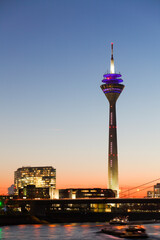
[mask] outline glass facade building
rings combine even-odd
[[[36,189],[41,188],[47,189],[49,190],[50,188],[55,189],[56,187],[56,169],[50,166],[45,166],[43,167],[26,167],[18,168],[16,172],[15,170],[14,177],[14,183],[15,189],[14,193],[15,195],[19,195],[20,191],[30,185],[34,185]]]

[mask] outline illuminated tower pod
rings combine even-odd
[[[117,194],[117,197],[119,197],[119,193],[118,174],[118,160],[117,139],[117,135],[116,114],[116,102],[124,87],[124,85],[119,83],[123,82],[124,81],[120,78],[122,74],[119,74],[115,73],[114,67],[113,50],[113,43],[111,43],[111,57],[110,72],[109,74],[105,74],[102,76],[105,78],[101,81],[105,84],[101,85],[101,88],[108,100],[110,105],[109,122],[109,141],[108,162],[108,188],[114,190],[116,190]]]

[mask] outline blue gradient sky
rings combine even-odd
[[[125,187],[134,186],[160,177],[159,171],[160,167],[160,149],[159,145],[160,139],[160,97],[159,93],[160,85],[159,69],[160,63],[160,0],[154,0],[58,0],[29,0],[25,1],[17,0],[1,0],[0,5],[0,108],[1,115],[0,122],[0,158],[1,162],[0,175],[0,191],[5,193],[7,188],[13,183],[14,171],[18,168],[24,166],[38,166],[51,165],[57,169],[57,188],[74,187],[107,187],[108,116],[108,102],[100,88],[103,75],[109,69],[110,57],[110,43],[114,42],[114,55],[116,71],[122,74],[126,86],[117,103],[118,142],[119,156],[119,176],[120,186]]]

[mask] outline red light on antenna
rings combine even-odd
[[[110,44],[113,45],[113,42]]]

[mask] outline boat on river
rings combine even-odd
[[[106,228],[101,229],[101,232],[106,234],[116,236],[122,238],[133,238],[131,239],[136,238],[134,239],[148,238],[148,236],[146,232],[145,228],[142,227],[138,225],[132,225],[125,228],[113,227],[109,226],[105,227]]]
[[[124,217],[116,217],[109,221],[109,224],[114,225],[125,225],[129,223],[128,216]]]

